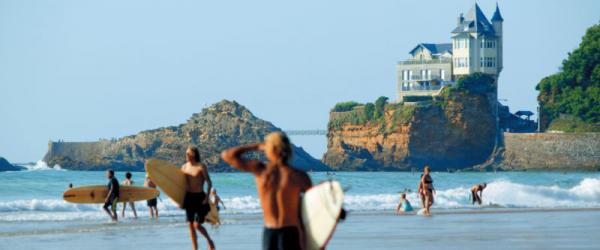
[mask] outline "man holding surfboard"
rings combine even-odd
[[[208,190],[211,190],[212,184],[208,171],[208,169],[204,164],[200,163],[200,157],[198,149],[195,147],[189,147],[186,151],[186,156],[187,162],[181,167],[181,171],[185,174],[186,182],[186,192],[183,203],[183,207],[186,212],[186,219],[189,224],[190,235],[191,237],[194,250],[198,249],[196,230],[198,230],[206,239],[211,250],[215,249],[214,243],[208,234],[207,230],[202,225],[205,220],[206,215],[209,213],[210,209],[208,202]],[[207,192],[204,191],[204,185],[205,181],[207,185]]]
[[[254,175],[263,212],[265,228],[263,234],[263,250],[292,250],[301,249],[304,236],[303,226],[300,219],[300,205],[301,199],[300,195],[312,186],[311,180],[305,172],[292,168],[288,162],[292,156],[292,148],[288,138],[283,132],[274,132],[267,136],[264,143],[236,147],[228,149],[222,152],[222,159],[235,168],[250,173]],[[242,154],[252,151],[264,152],[269,162],[265,164],[258,160],[252,159],[244,159]]]

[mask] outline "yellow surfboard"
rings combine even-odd
[[[105,185],[94,185],[90,186],[85,186],[67,189],[63,194],[63,199],[68,202],[74,203],[91,204],[101,204],[105,202],[105,199],[108,193],[108,187]],[[119,202],[130,202],[147,200],[155,198],[161,193],[158,190],[150,188],[137,186],[125,186],[121,185],[119,189]]]
[[[180,207],[183,207],[183,203],[186,191],[186,180],[185,175],[180,169],[180,168],[166,161],[157,159],[151,159],[146,161],[146,170],[153,182],[168,196]],[[214,225],[220,224],[218,213],[214,204],[209,199],[211,210],[206,217],[206,221]]]

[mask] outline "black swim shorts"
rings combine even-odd
[[[157,205],[157,200],[156,198],[152,198],[154,199],[147,200],[147,206],[150,207],[156,207]]]
[[[291,227],[286,227],[274,229],[270,228],[264,228],[263,235],[263,250],[300,250],[299,232],[297,227],[289,226]]]
[[[203,203],[207,195],[203,192],[197,193],[192,193],[188,192],[185,196],[184,201],[184,208],[186,212],[186,221],[191,222],[204,223],[206,215],[210,212],[210,207],[208,203],[205,204]]]

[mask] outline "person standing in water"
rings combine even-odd
[[[304,229],[300,219],[300,195],[308,190],[312,185],[310,178],[305,172],[294,168],[288,164],[292,156],[292,147],[288,138],[283,132],[275,132],[266,136],[264,143],[241,146],[228,149],[222,152],[222,157],[225,162],[239,170],[252,173],[254,175],[261,206],[263,210],[264,227],[262,244],[264,250],[298,250],[303,248]],[[269,162],[265,163],[255,159],[247,159],[243,157],[244,153],[251,152],[264,152]]]
[[[211,191],[211,195],[210,195],[212,203],[216,205],[217,211],[220,211],[220,203],[223,207],[223,209],[226,209],[225,205],[221,199],[217,194],[217,192],[215,188],[214,187]]]
[[[119,199],[119,184],[118,180],[114,176],[114,171],[110,169],[106,171],[106,175],[109,180],[107,187],[108,187],[108,191],[103,208],[113,221],[118,221],[117,212],[116,213],[117,208],[117,204]],[[108,209],[109,205],[111,208],[110,210]]]
[[[134,202],[123,202],[122,215],[123,219],[125,216],[125,212],[127,205],[127,203],[129,203],[130,206],[133,212],[135,218],[137,219],[137,213],[135,208],[135,204]],[[129,172],[128,171],[125,175],[125,179],[122,184],[124,186],[131,186],[135,183],[134,182],[131,178],[132,178],[132,174]]]
[[[471,189],[472,200],[472,204],[474,204],[477,202],[480,206],[482,203],[482,194],[483,190],[487,187],[487,183],[481,183],[483,184],[478,184],[474,185]]]
[[[422,197],[422,201],[425,215],[429,215],[430,213],[430,209],[433,203],[434,203],[434,199],[433,195],[435,194],[435,190],[433,186],[433,180],[431,176],[430,175],[430,170],[429,166],[425,166],[419,185],[419,193],[420,193]]]
[[[147,200],[147,205],[149,209],[151,219],[158,219],[157,199],[158,198],[152,198],[154,199]],[[153,183],[149,175],[147,173],[146,175],[144,185],[146,187],[156,189],[157,187],[155,183]]]
[[[184,198],[183,207],[186,213],[186,219],[189,225],[189,229],[193,247],[194,250],[198,249],[197,237],[196,230],[200,232],[206,239],[210,249],[214,250],[215,246],[207,231],[202,225],[204,223],[206,215],[210,212],[210,206],[208,202],[209,198],[207,194],[212,187],[212,183],[206,166],[200,162],[200,157],[198,149],[195,147],[189,147],[186,151],[186,156],[187,162],[180,168],[186,177],[186,193]],[[207,183],[207,192],[204,191],[204,183]]]

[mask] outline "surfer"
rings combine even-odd
[[[425,216],[430,214],[430,208],[434,202],[434,198],[433,195],[435,194],[435,190],[433,186],[433,180],[431,176],[430,175],[430,168],[429,166],[425,166],[423,174],[421,175],[421,179],[420,181],[418,190],[421,196],[423,208],[425,209],[424,212]]]
[[[228,149],[222,152],[222,157],[225,162],[239,170],[252,173],[254,175],[260,202],[263,210],[264,227],[263,234],[263,250],[290,250],[301,249],[304,241],[304,230],[300,218],[300,195],[312,186],[310,178],[305,172],[294,168],[288,164],[292,156],[292,148],[288,138],[283,132],[275,132],[266,136],[264,143],[241,146]],[[258,152],[263,152],[268,160],[268,164],[255,159],[246,159],[243,155],[251,151]]]
[[[134,202],[125,202],[123,203],[122,214],[123,219],[125,216],[125,210],[127,206],[128,203],[129,203],[130,206],[133,212],[135,218],[137,219],[137,213],[135,208],[135,204]],[[125,179],[122,184],[124,186],[131,186],[135,183],[134,182],[131,178],[132,178],[132,174],[129,172],[128,171],[125,175]]]
[[[152,198],[154,199],[147,200],[147,205],[149,209],[151,219],[152,218],[154,218],[158,219],[157,199],[158,198]],[[144,185],[146,187],[152,188],[155,189],[157,188],[156,184],[153,182],[148,174],[146,174]]]
[[[396,212],[399,214],[405,212],[409,212],[413,211],[412,205],[410,203],[406,198],[406,193],[402,193],[400,202],[399,203],[396,208]]]
[[[215,204],[217,211],[220,211],[220,203],[223,207],[223,209],[226,209],[225,205],[221,199],[217,194],[217,192],[215,188],[214,187],[211,191],[211,200],[213,204]]]
[[[109,180],[108,185],[108,191],[103,208],[106,211],[113,221],[117,221],[118,219],[116,210],[117,208],[117,203],[119,199],[119,184],[118,180],[114,177],[114,171],[110,169],[106,171],[106,175]],[[110,205],[111,209],[109,210],[108,208]]]
[[[186,192],[183,204],[183,207],[186,212],[186,219],[189,225],[190,234],[194,250],[198,249],[196,230],[198,230],[206,239],[211,250],[216,249],[213,241],[208,234],[207,230],[201,225],[203,224],[206,216],[210,210],[207,193],[212,187],[212,183],[206,166],[200,162],[200,157],[198,149],[195,147],[189,147],[186,151],[186,156],[187,162],[181,168],[182,172],[186,175]],[[204,185],[205,181],[207,185],[207,192],[204,192]]]
[[[477,202],[480,206],[482,203],[482,194],[483,190],[487,187],[487,183],[481,183],[483,184],[478,184],[474,185],[471,189],[472,200],[472,204],[474,204]]]

